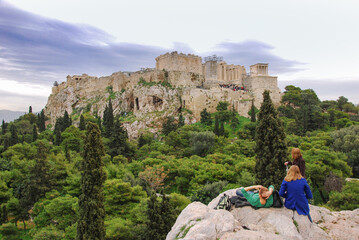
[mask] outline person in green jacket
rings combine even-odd
[[[272,194],[274,190],[274,186],[270,184],[269,188],[266,188],[261,185],[254,185],[256,186],[245,187],[247,188],[240,187],[242,188],[237,189],[236,194],[241,197],[245,197],[250,204],[251,206],[259,208],[268,208],[272,206],[273,204],[273,196]],[[254,194],[253,190],[257,190],[260,192],[255,193]]]

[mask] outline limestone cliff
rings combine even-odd
[[[264,208],[256,210],[248,206],[240,208],[232,208],[231,211],[223,210],[213,210],[222,194],[220,194],[217,198],[213,199],[207,206],[199,202],[192,203],[185,208],[179,216],[171,230],[168,234],[166,240],[182,239],[185,240],[205,240],[256,239],[270,240],[275,239],[281,240],[292,239],[304,239],[323,240],[327,239],[342,240],[348,240],[359,239],[359,209],[352,211],[331,212],[327,209],[320,207],[310,205],[310,209],[313,223],[310,222],[307,216],[299,215],[295,211],[284,208]],[[224,192],[230,196],[235,196],[235,189]]]
[[[161,55],[157,59],[156,69],[147,68],[136,72],[117,72],[105,77],[93,77],[86,74],[67,77],[66,81],[54,86],[45,109],[45,113],[50,119],[48,123],[54,124],[57,118],[62,117],[65,111],[72,115],[75,125],[79,120],[79,115],[88,112],[102,117],[109,98],[111,98],[115,114],[132,114],[136,117],[136,121],[128,121],[124,123],[130,138],[136,138],[140,129],[148,129],[154,132],[160,127],[165,117],[170,115],[178,117],[178,113],[182,110],[186,122],[197,122],[200,118],[200,112],[205,108],[211,113],[216,111],[217,104],[221,101],[227,101],[241,115],[247,117],[253,100],[256,107],[259,108],[262,101],[262,94],[264,90],[269,90],[274,104],[279,105],[281,94],[277,85],[277,77],[268,76],[268,64],[258,64],[251,66],[251,74],[247,74],[244,67],[239,65],[227,65],[221,58],[213,57],[207,58],[206,63],[202,64],[201,56],[189,55],[174,53]]]

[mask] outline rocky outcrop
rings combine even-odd
[[[207,206],[198,202],[193,202],[184,209],[168,234],[166,240],[182,239],[185,240],[215,240],[219,239],[223,240],[242,239],[298,239],[318,239],[323,240],[328,239],[346,240],[359,239],[359,209],[352,211],[348,211],[332,212],[324,208],[310,205],[310,207],[313,223],[310,222],[307,216],[299,215],[295,211],[284,208],[263,208],[256,210],[248,206],[240,208],[232,208],[231,211],[223,210],[215,210],[214,208],[223,194],[220,194],[217,198],[213,199]],[[230,196],[235,196],[235,189],[224,192]]]

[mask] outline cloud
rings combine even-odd
[[[155,67],[155,56],[173,50],[155,46],[118,42],[109,34],[97,28],[83,24],[74,24],[44,17],[19,9],[4,1],[0,1],[0,64],[1,77],[5,79],[46,84],[51,83],[56,80],[63,79],[68,75],[86,73],[97,76],[108,75],[117,71],[134,71],[144,67]],[[244,65],[249,65],[258,62],[269,62],[274,73],[297,71],[296,65],[300,65],[299,62],[284,59],[272,54],[273,47],[259,41],[246,41],[238,43],[223,42],[219,44],[215,53],[225,57],[226,62]],[[181,52],[194,53],[193,49],[185,43],[173,42],[173,49]],[[207,54],[199,54],[205,56]]]
[[[359,79],[346,80],[342,80],[314,79],[313,80],[307,79],[304,80],[280,81],[278,81],[278,84],[281,89],[284,90],[284,87],[288,85],[293,85],[301,88],[302,89],[313,89],[321,100],[337,100],[341,96],[348,98],[352,102],[359,105],[359,95],[357,94],[359,87]]]

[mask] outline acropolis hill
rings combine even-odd
[[[161,55],[156,58],[156,68],[148,68],[135,72],[117,72],[105,77],[93,77],[86,74],[80,75],[68,76],[66,81],[54,86],[45,109],[45,113],[50,119],[50,123],[54,124],[57,118],[63,115],[65,110],[75,118],[75,123],[79,115],[86,112],[101,116],[108,102],[108,98],[111,98],[115,114],[122,113],[133,113],[137,121],[125,123],[130,136],[136,138],[140,129],[153,128],[158,128],[165,117],[172,115],[176,117],[182,109],[187,122],[197,122],[200,118],[200,112],[205,108],[210,112],[215,112],[218,102],[227,101],[241,115],[247,117],[253,98],[255,106],[259,108],[262,101],[262,94],[265,89],[270,90],[272,101],[277,105],[280,101],[281,94],[277,84],[277,77],[268,75],[268,63],[258,63],[251,66],[248,73],[244,66],[228,64],[220,57],[214,55],[203,59],[197,55],[172,52]]]

